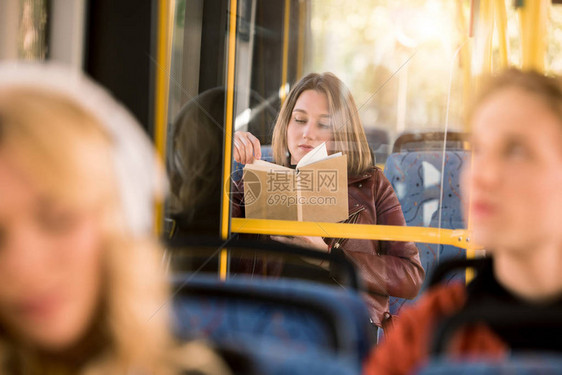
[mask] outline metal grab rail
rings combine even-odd
[[[278,220],[232,218],[231,225],[232,232],[239,233],[296,236],[314,236],[392,241],[398,241],[428,243],[450,245],[465,249],[480,249],[478,245],[471,243],[469,230],[463,229],[445,229],[435,228],[379,225],[312,222],[305,222]]]

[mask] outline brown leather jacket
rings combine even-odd
[[[389,296],[401,297],[410,299],[415,297],[420,289],[426,273],[421,265],[418,249],[413,242],[406,242],[348,239],[324,239],[333,248],[340,248],[353,261],[359,272],[367,291],[366,299],[371,313],[372,320],[376,325],[381,326],[384,319],[389,316],[388,312],[389,308],[388,304]],[[345,222],[362,224],[397,225],[406,226],[399,201],[390,183],[379,168],[374,168],[360,176],[348,177],[349,218]]]
[[[425,274],[420,262],[418,248],[411,242],[404,242],[331,238],[324,238],[330,249],[337,248],[341,249],[357,268],[367,292],[365,296],[373,323],[380,326],[389,315],[388,296],[407,298],[414,298],[420,290]],[[345,223],[391,225],[406,226],[399,201],[390,183],[379,168],[373,166],[372,169],[362,175],[348,178],[348,188],[349,216]],[[232,217],[243,217],[243,194],[242,183],[238,183],[232,196],[233,202]]]

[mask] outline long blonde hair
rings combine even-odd
[[[275,124],[272,143],[274,161],[278,164],[289,166],[287,135],[287,130],[295,104],[302,93],[307,90],[312,90],[325,94],[327,98],[334,140],[333,147],[330,152],[342,152],[348,156],[348,175],[360,175],[373,165],[372,157],[361,121],[358,114],[358,110],[352,95],[343,82],[331,73],[327,72],[322,74],[311,73],[301,79],[292,89],[283,104]]]
[[[57,197],[73,205],[94,205],[100,207],[104,248],[103,257],[105,282],[102,294],[106,311],[102,313],[104,329],[108,332],[108,354],[113,357],[115,366],[127,369],[131,367],[150,367],[157,362],[162,350],[170,344],[167,309],[168,295],[165,278],[160,265],[162,254],[160,248],[148,233],[145,237],[133,236],[125,220],[112,161],[113,141],[95,117],[85,111],[68,98],[37,89],[23,87],[7,89],[0,93],[0,148],[7,149],[30,173],[35,182]]]
[[[33,182],[54,196],[76,207],[95,207],[99,209],[103,240],[103,272],[104,282],[98,307],[101,311],[91,325],[104,333],[103,352],[89,353],[94,358],[83,358],[83,366],[80,371],[85,374],[126,373],[130,371],[142,373],[177,373],[179,368],[185,368],[190,357],[172,357],[179,350],[170,333],[170,295],[162,262],[163,251],[151,232],[140,234],[132,229],[128,222],[119,191],[120,189],[115,169],[113,152],[116,141],[94,115],[83,108],[69,97],[39,88],[18,86],[0,90],[0,150],[7,151],[29,172]],[[22,350],[4,334],[0,322],[0,373],[6,373],[6,363],[16,361],[25,374],[43,366],[33,355]],[[207,358],[217,359],[202,347],[197,347],[196,353],[207,353]],[[211,363],[217,368],[221,364]]]

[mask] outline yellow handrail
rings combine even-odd
[[[478,246],[471,243],[468,230],[462,229],[446,229],[419,227],[413,227],[382,225],[352,224],[315,222],[304,222],[276,220],[231,218],[231,232],[242,233],[295,236],[318,236],[336,238],[347,238],[392,241],[406,241],[450,245],[466,249],[478,248]]]

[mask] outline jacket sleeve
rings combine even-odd
[[[413,242],[382,241],[349,240],[347,245],[343,246],[344,250],[357,266],[367,289],[371,293],[410,299],[416,297],[424,280],[425,272],[421,264],[418,250]],[[399,201],[390,183],[379,169],[375,169],[373,192],[376,214],[376,222],[371,224],[406,226]],[[352,251],[358,247],[363,248],[359,251]]]

